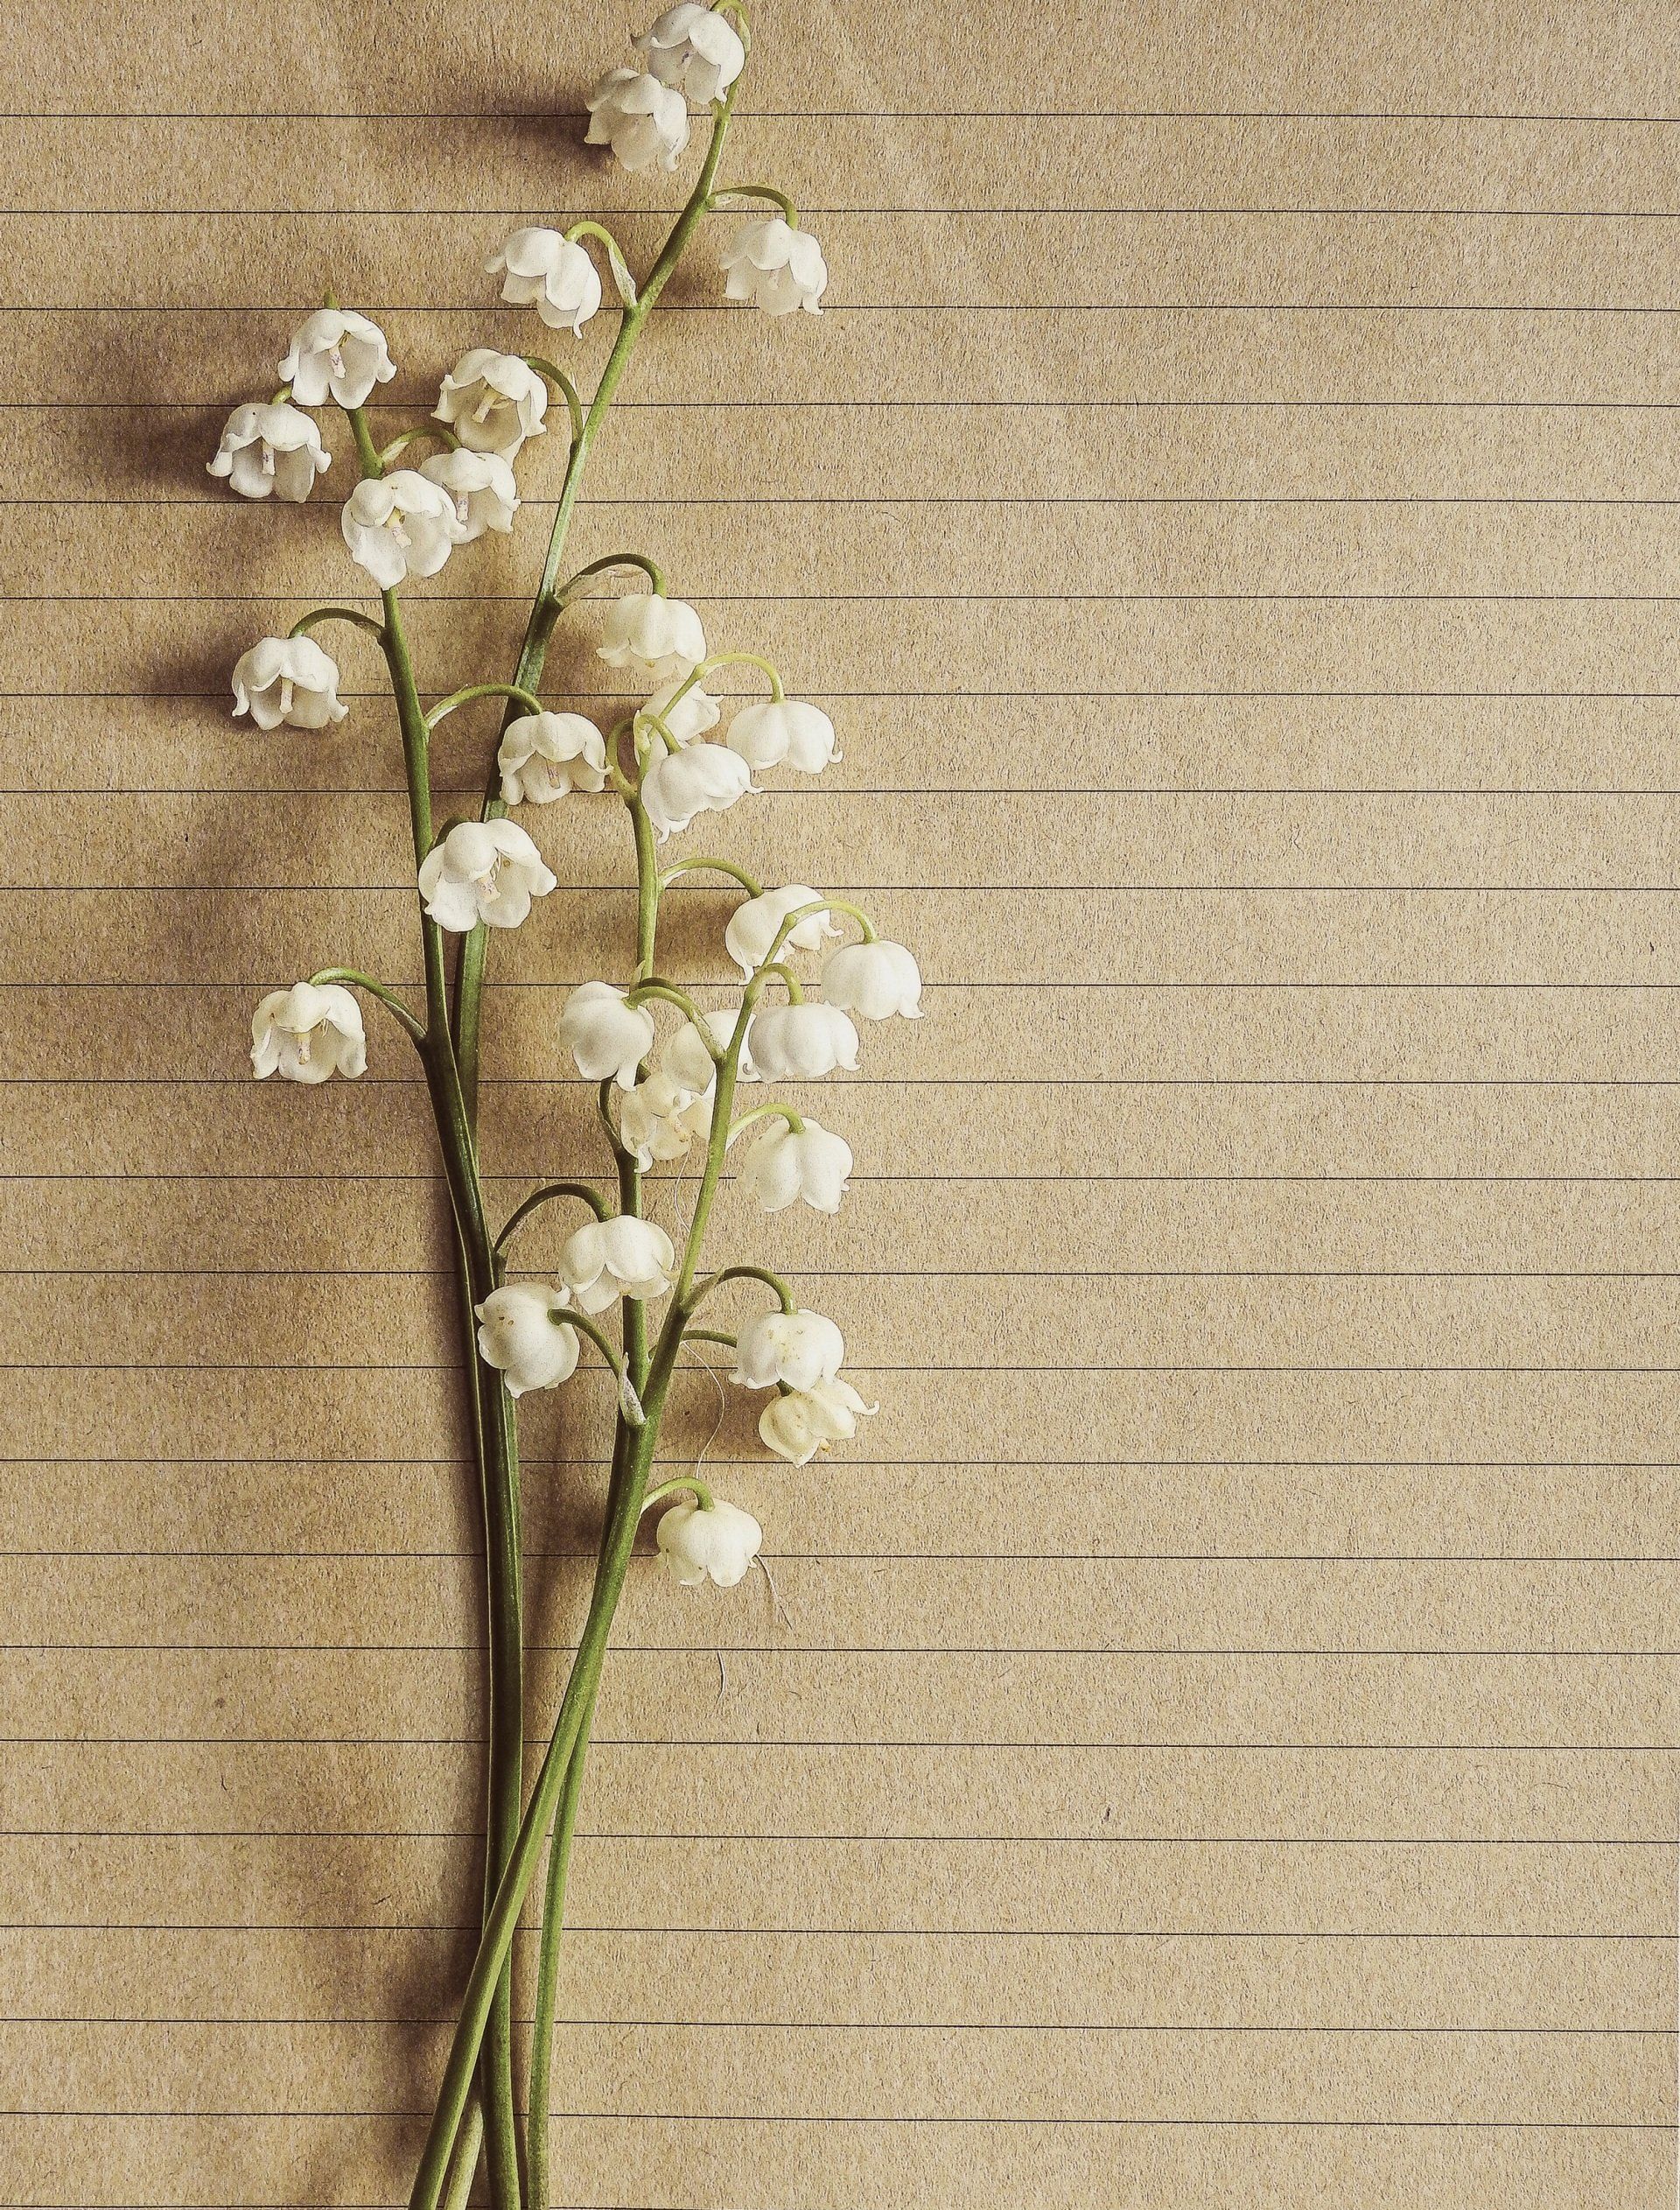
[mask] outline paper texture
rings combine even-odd
[[[771,654],[841,727],[844,765],[742,807],[708,840],[778,880],[859,897],[920,954],[929,1017],[866,1037],[864,1071],[822,1091],[858,1155],[837,1221],[724,1208],[732,1254],[784,1266],[839,1322],[879,1413],[830,1464],[766,1463],[738,1393],[710,1462],[760,1518],[779,1606],[759,1575],[727,1597],[633,1571],[591,1763],[566,1942],[554,2102],[560,2199],[594,2210],[1656,2210],[1675,2191],[1675,223],[1680,101],[1667,14],[1509,6],[755,10],[756,49],[729,167],[794,192],[834,270],[827,312],[794,328],[722,306],[706,238],[633,368],[572,539],[578,557],[645,545],[718,639]],[[418,418],[468,343],[538,342],[534,320],[495,304],[484,259],[517,222],[609,214],[634,253],[688,186],[585,156],[576,119],[587,83],[621,58],[626,24],[577,8],[15,11],[7,43],[3,362],[4,1759],[0,1763],[0,2198],[9,2206],[395,2205],[404,2199],[477,1923],[482,1680],[476,1501],[456,1401],[449,1249],[410,1054],[371,1018],[373,1068],[357,1086],[258,1088],[244,1061],[258,993],[337,959],[411,984],[418,970],[398,739],[372,651],[342,647],[351,719],[320,738],[228,719],[237,652],[312,602],[362,593],[335,526],[346,442],[321,499],[274,512],[205,475],[223,415],[269,389],[291,323],[330,284],[388,331],[382,424]],[[485,1143],[499,1197],[592,1163],[587,1094],[561,1070],[565,988],[626,962],[631,879],[619,809],[550,808],[530,822],[562,888],[494,951]],[[580,1618],[609,1410],[605,1385],[532,1401],[525,1420],[534,1725],[545,1730]],[[414,595],[423,684],[506,677],[564,454],[537,448],[512,545],[480,545]],[[685,895],[672,964],[711,986],[725,901]],[[556,704],[600,701],[586,617],[550,663]],[[447,725],[439,776],[479,782],[490,710]],[[703,1376],[684,1384],[664,1453],[679,1470],[710,1428]]]

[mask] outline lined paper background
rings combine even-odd
[[[758,1576],[697,1601],[633,1573],[592,1757],[563,1975],[556,2167],[563,2201],[619,2210],[1659,2205],[1673,2198],[1676,1130],[1674,245],[1680,110],[1657,11],[766,6],[729,169],[796,193],[835,281],[820,325],[773,326],[720,304],[704,250],[662,312],[619,403],[572,538],[578,558],[644,544],[701,607],[713,640],[767,651],[836,716],[846,759],[817,785],[740,807],[710,841],[774,879],[860,896],[923,956],[930,1019],[865,1037],[865,1067],[817,1108],[859,1157],[837,1222],[724,1206],[736,1255],[786,1262],[883,1404],[828,1467],[766,1464],[738,1402],[713,1451],[727,1491],[760,1514],[780,1610]],[[71,50],[39,7],[8,46],[0,763],[6,790],[0,2198],[8,2206],[377,2206],[402,2199],[472,1942],[481,1722],[471,1472],[453,1394],[450,1281],[427,1121],[402,1040],[375,1028],[368,1079],[326,1091],[256,1089],[243,1070],[254,997],[317,965],[417,972],[399,750],[376,666],[347,645],[351,719],[320,739],[227,719],[228,670],[264,629],[359,582],[323,501],[275,513],[231,501],[202,472],[234,402],[269,389],[295,315],[330,284],[389,332],[402,371],[382,422],[415,418],[469,343],[536,343],[535,324],[491,303],[482,259],[518,221],[608,212],[644,252],[678,188],[597,165],[573,121],[584,85],[620,54],[616,10],[153,9],[83,25]],[[569,986],[618,972],[629,856],[613,810],[570,804],[527,817],[564,888],[492,962],[488,1163],[509,1198],[590,1161],[584,1098],[556,1080],[554,1017]],[[604,1389],[536,1401],[525,1420],[535,1724],[582,1614],[606,1413]],[[563,455],[522,463],[528,511],[414,595],[424,684],[507,674]],[[676,900],[672,964],[721,981],[724,903]],[[580,625],[551,663],[555,703],[609,687]],[[442,779],[475,784],[492,723],[448,725]],[[703,1376],[678,1399],[674,1465],[704,1440],[716,1400]]]

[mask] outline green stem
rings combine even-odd
[[[466,686],[449,695],[431,708],[426,718],[429,729],[434,731],[439,723],[461,705],[484,697],[500,697],[514,701],[528,713],[537,714],[544,711],[540,698],[517,686],[500,683],[487,683]]]
[[[639,1007],[648,998],[656,998],[677,1006],[702,1032],[709,1034],[702,1012],[690,997],[677,986],[656,977],[652,977],[636,983],[626,995],[626,1003],[632,1007]]]
[[[582,1714],[577,1739],[566,1772],[550,1847],[539,1944],[527,2131],[529,2210],[550,2210],[551,2076],[560,1941],[564,1926],[564,1901],[590,1736],[597,1699],[592,1691]]]
[[[556,594],[566,541],[592,443],[627,366],[640,332],[700,221],[714,184],[739,81],[715,109],[712,136],[694,190],[676,221],[639,295],[623,308],[615,340],[571,448],[542,574],[514,677],[516,688],[537,694],[549,642],[560,610]],[[481,1008],[489,932],[480,924],[464,937],[458,968],[454,1033],[463,1092],[471,1124],[476,1126],[481,1043]],[[498,796],[487,788],[482,812],[486,819],[506,811]]]
[[[675,1477],[648,1491],[643,1498],[642,1513],[680,1491],[691,1491],[696,1496],[703,1509],[711,1510],[715,1504],[714,1493],[707,1484],[693,1474]],[[733,1338],[715,1338],[728,1341],[732,1345]]]
[[[719,873],[732,879],[755,897],[763,895],[763,884],[735,863],[708,855],[699,855],[676,861],[664,871],[658,885],[662,892],[684,873],[702,870]]]
[[[429,423],[416,426],[401,433],[388,443],[378,454],[382,467],[387,467],[416,440],[426,439],[438,442],[448,451],[461,450],[460,442],[453,431],[440,423]]]
[[[647,1400],[648,1420],[640,1431],[621,1430],[615,1480],[587,1617],[550,1740],[487,1918],[479,1953],[468,1979],[461,2011],[410,2199],[410,2210],[438,2210],[444,2178],[514,1931],[581,1735],[585,1712],[592,1708],[612,1624],[633,1552],[652,1454],[680,1335],[668,1318],[654,1362]]]
[[[318,986],[329,984],[346,984],[364,990],[386,1007],[396,1018],[416,1044],[424,1049],[426,1038],[426,1029],[396,993],[358,970],[339,967],[322,969],[309,978],[312,986]]]
[[[594,1209],[597,1218],[603,1221],[611,1217],[608,1204],[600,1192],[591,1184],[576,1180],[564,1180],[546,1184],[523,1200],[509,1217],[495,1238],[493,1248],[499,1259],[505,1252],[517,1230],[530,1216],[545,1204],[567,1196],[577,1197]]]
[[[357,609],[340,605],[328,605],[313,609],[292,625],[288,636],[294,638],[309,634],[317,625],[330,620],[348,622],[367,630],[383,642],[384,632],[382,625],[371,616]]]
[[[482,2106],[476,2094],[471,2098],[454,2150],[440,2210],[466,2210],[482,2143],[484,2129]]]
[[[777,188],[758,181],[719,186],[711,195],[710,211],[721,211],[719,203],[726,199],[746,199],[761,200],[777,206],[792,229],[800,228],[794,200]]]
[[[736,1280],[753,1280],[769,1287],[777,1294],[783,1313],[791,1315],[798,1309],[796,1300],[789,1285],[780,1275],[765,1266],[751,1264],[738,1264],[728,1266],[704,1279],[696,1287],[688,1303],[687,1309],[690,1314],[698,1310],[702,1303],[718,1289]]]
[[[557,591],[556,596],[563,609],[572,602],[584,583],[594,577],[619,567],[628,566],[639,569],[646,577],[655,594],[662,596],[667,593],[663,572],[650,557],[636,552],[615,552],[591,562],[576,571]]]
[[[522,1645],[517,1441],[513,1405],[498,1374],[479,1359],[473,1310],[497,1286],[497,1268],[486,1218],[475,1148],[451,1036],[441,931],[421,912],[429,1020],[422,1055],[463,1257],[462,1363],[472,1372],[485,1519],[489,1649],[486,1885],[494,1890],[506,1863],[521,1817],[523,1756]],[[494,2210],[521,2210],[513,2081],[511,1972],[490,1991],[483,2069],[486,2157]],[[396,590],[385,591],[383,642],[402,732],[416,865],[430,847],[431,821],[428,732]],[[360,410],[349,410],[365,471],[377,474],[380,464]]]
[[[792,1133],[797,1134],[804,1133],[805,1121],[794,1108],[780,1104],[766,1104],[756,1107],[732,1122],[729,1130],[729,1141],[732,1145],[744,1130],[757,1121],[774,1117],[784,1119]]]
[[[575,383],[570,376],[550,360],[536,354],[523,356],[527,365],[561,392],[568,410],[571,440],[574,445],[582,430],[584,417],[583,404]]]

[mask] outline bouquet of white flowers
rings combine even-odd
[[[699,617],[645,552],[611,551],[564,572],[568,536],[588,457],[640,335],[704,219],[727,207],[756,209],[721,254],[728,296],[777,314],[818,311],[828,270],[790,199],[772,186],[717,181],[749,42],[738,5],[672,7],[636,42],[643,64],[612,69],[590,95],[588,137],[630,168],[676,167],[690,143],[690,98],[709,109],[710,137],[695,187],[640,280],[612,232],[593,221],[517,230],[487,262],[507,299],[581,337],[603,304],[602,263],[619,301],[616,336],[589,397],[547,358],[472,347],[444,376],[431,419],[378,444],[367,403],[396,372],[382,331],[331,299],[299,324],[279,365],[282,389],[232,414],[210,469],[243,497],[306,500],[332,463],[311,408],[337,407],[348,424],[360,477],[340,510],[348,556],[378,588],[381,610],[325,605],[244,653],[233,673],[236,708],[260,726],[325,731],[345,718],[338,668],[314,633],[346,622],[373,635],[385,660],[403,742],[425,985],[422,1007],[356,967],[333,965],[262,998],[253,1020],[254,1071],[308,1084],[361,1075],[368,1063],[359,991],[389,1013],[421,1056],[458,1239],[464,1371],[482,1485],[488,1581],[489,1757],[485,1924],[412,2196],[416,2210],[465,2202],[482,2153],[496,2210],[547,2210],[549,2067],[568,1852],[602,1662],[640,1520],[658,1505],[657,1549],[678,1585],[738,1583],[761,1545],[759,1523],[695,1477],[648,1485],[673,1375],[696,1341],[733,1349],[735,1384],[771,1394],[758,1427],[766,1448],[797,1465],[850,1435],[871,1407],[842,1376],[842,1334],[761,1264],[704,1265],[709,1218],[730,1148],[746,1137],[738,1180],[771,1212],[799,1203],[836,1212],[853,1161],[844,1138],[784,1102],[738,1103],[742,1084],[811,1081],[858,1064],[858,1019],[917,1015],[921,980],[910,951],[880,938],[860,908],[800,883],[768,888],[738,863],[699,853],[662,859],[664,843],[738,803],[770,768],[815,775],[839,755],[828,714],[786,696],[779,670],[755,652],[710,649]],[[606,1179],[552,1181],[494,1221],[480,1164],[478,1079],[490,932],[521,928],[557,881],[536,840],[508,814],[588,796],[623,805],[632,831],[637,903],[624,981],[591,980],[570,995],[558,1041],[598,1094]],[[527,1798],[517,1399],[567,1382],[587,1346],[612,1369],[620,1403],[592,1603],[546,1752]],[[513,530],[521,502],[514,464],[564,403],[570,446],[542,572],[511,681],[470,682],[428,706],[416,684],[402,590],[489,532]],[[729,1002],[704,1009],[658,965],[662,900],[682,878],[710,873],[740,893],[722,945],[740,972]],[[592,584],[628,570],[640,587],[606,605],[599,656],[646,695],[606,729],[542,698],[544,659],[561,617],[593,609]],[[438,724],[463,705],[490,696],[503,702],[500,738],[476,817],[436,824],[429,755]],[[514,1927],[550,1840],[523,2159],[517,2137],[509,1988]],[[560,1202],[580,1210],[552,1280],[509,1279],[514,1239],[538,1209]],[[653,1169],[694,1154],[700,1169],[690,1217],[675,1235],[654,1217]],[[729,720],[706,680],[736,668],[768,688]],[[773,1301],[732,1331],[718,1323],[723,1297],[739,1285]],[[822,953],[820,995],[796,972],[804,956]]]

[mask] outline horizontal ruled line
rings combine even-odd
[[[1680,1744],[1580,1740],[1565,1742],[1432,1741],[1289,1741],[1083,1738],[1065,1740],[998,1738],[703,1736],[616,1736],[598,1732],[592,1736],[592,1749],[712,1750],[750,1754],[887,1749],[897,1751],[1008,1752],[1012,1756],[1080,1754],[1133,1755],[1170,1753],[1331,1756],[1367,1755],[1609,1756],[1667,1757],[1680,1754]],[[60,1750],[113,1748],[480,1748],[486,1740],[481,1734],[409,1736],[368,1735],[75,1736],[13,1735],[0,1737],[13,1747],[51,1747]],[[527,1748],[546,1749],[551,1737],[547,1733],[525,1736]]]
[[[746,1833],[722,1831],[639,1833],[578,1828],[578,1841],[732,1844],[905,1846],[1232,1847],[1656,1849],[1673,1851],[1673,1837],[1508,1836],[1229,1835],[902,1834]],[[434,1829],[404,1828],[76,1828],[55,1827],[0,1828],[0,1840],[284,1841],[386,1840],[409,1841],[482,1841],[482,1826]]]
[[[730,2019],[560,2016],[555,2023],[566,2029],[710,2031],[760,2031],[903,2034],[930,2032],[1138,2035],[1368,2036],[1513,2038],[1673,2038],[1677,2030],[1670,2026],[1435,2023],[1296,2023],[1188,2021],[878,2019],[746,2017]],[[424,2030],[455,2024],[454,2015],[317,2013],[263,2016],[240,2013],[114,2016],[53,2013],[12,2017],[10,2023],[21,2025],[116,2027],[226,2026],[241,2028],[371,2026]],[[519,2015],[515,2023],[529,2026],[530,2015]]]
[[[968,1926],[937,1927],[823,1925],[740,1926],[710,1925],[611,1924],[568,1919],[568,1933],[627,1939],[684,1937],[723,1940],[830,1937],[850,1940],[946,1940],[1126,1941],[1268,1942],[1505,1943],[1674,1944],[1677,1929],[1569,1931],[1550,1928],[1439,1930],[1256,1928],[1071,1928]],[[270,1934],[324,1938],[342,1933],[480,1935],[480,1919],[457,1921],[315,1922],[305,1926],[285,1921],[117,1921],[66,1920],[0,1921],[0,1932],[108,1935],[114,1933]],[[518,1933],[528,1940],[538,1933],[536,1926],[522,1926]]]

